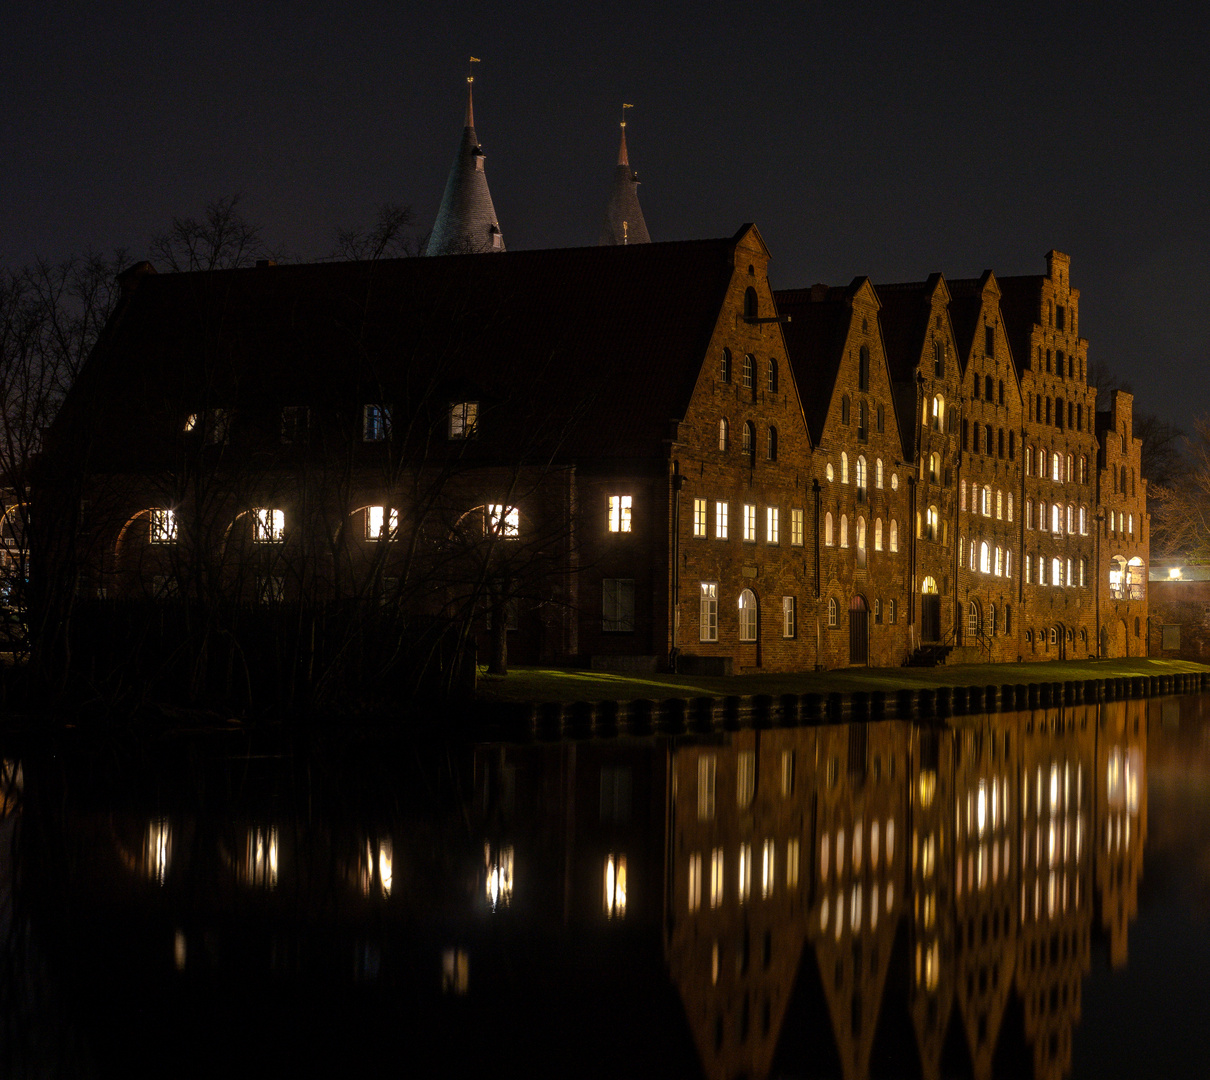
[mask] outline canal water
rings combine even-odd
[[[663,738],[491,744],[421,742],[388,752],[329,746],[271,755],[237,735],[164,742],[153,747],[3,755],[0,786],[0,1076],[437,1075],[636,1077],[1205,1077],[1203,1038],[1210,1007],[1210,694],[963,717],[954,725],[876,721]]]

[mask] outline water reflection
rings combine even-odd
[[[1126,964],[1128,930],[1136,915],[1147,829],[1148,709],[1158,729],[1161,703],[1142,701],[964,718],[956,728],[878,721],[649,740],[464,747],[454,773],[407,787],[389,767],[359,775],[354,795],[343,769],[294,787],[295,768],[269,768],[221,801],[150,796],[115,805],[46,788],[39,814],[54,825],[59,863],[28,851],[28,887],[52,885],[96,912],[77,948],[177,975],[256,986],[259,1001],[308,976],[334,995],[347,983],[382,996],[384,1016],[415,1016],[412,1039],[451,1037],[466,1053],[533,1035],[525,1061],[536,1069],[549,1031],[564,1031],[564,1052],[612,1053],[576,1070],[723,1077],[805,1074],[857,1078],[886,1074],[1063,1077],[1073,1069],[1072,1039],[1097,941],[1116,967]],[[17,790],[18,765],[4,764],[5,790]],[[46,923],[43,936],[66,934],[70,923]]]

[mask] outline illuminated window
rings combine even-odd
[[[979,569],[981,573],[991,573],[991,556],[989,544],[986,542],[981,542],[979,550]]]
[[[750,353],[744,356],[742,367],[742,385],[746,388],[754,388],[755,374],[755,359]]]
[[[707,500],[699,498],[694,498],[693,536],[698,537],[705,537],[707,533]]]
[[[604,908],[608,918],[621,918],[626,914],[627,892],[626,855],[615,855],[611,853],[606,857],[604,875]]]
[[[749,542],[755,542],[757,538],[757,530],[756,507],[754,504],[743,504],[743,540]]]
[[[931,414],[932,426],[933,430],[938,431],[944,431],[944,421],[945,405],[944,398],[940,395],[936,395],[932,400]]]
[[[284,537],[284,511],[277,509],[257,508],[252,511],[253,519],[253,536],[254,542],[261,543],[281,542]]]
[[[876,518],[874,530],[874,551],[883,551],[883,528],[881,518]]]
[[[1052,584],[1057,586],[1063,584],[1062,569],[1062,562],[1060,558],[1056,557],[1052,561]]]
[[[939,525],[939,513],[938,509],[935,505],[931,505],[927,508],[926,517],[926,525],[925,538],[931,541],[938,541]]]
[[[774,507],[769,507],[767,510],[767,522],[766,539],[769,544],[779,544],[779,509]]]
[[[390,410],[386,405],[368,404],[363,407],[363,440],[367,442],[385,441],[388,437],[390,422]]]
[[[718,638],[718,586],[716,582],[702,582],[700,586],[699,640],[705,642],[716,642]]]
[[[833,546],[834,541],[833,532],[833,520],[831,512],[825,513],[825,521],[824,540],[825,546]]]
[[[839,546],[842,548],[848,548],[848,525],[847,516],[843,514],[840,517],[840,529]]]
[[[865,519],[859,516],[855,521],[856,544],[857,566],[863,568],[867,565],[866,523]]]
[[[1051,458],[1052,465],[1051,472],[1051,479],[1057,482],[1061,481],[1061,461],[1060,456],[1056,453],[1052,453]]]
[[[1057,503],[1051,505],[1051,531],[1057,536],[1061,535],[1063,523],[1062,516],[1062,507]]]
[[[614,495],[608,497],[608,531],[612,533],[631,533],[632,495]]]
[[[701,899],[702,873],[702,863],[700,853],[692,853],[689,858],[688,872],[689,876],[688,883],[688,912],[694,912],[699,908]]]
[[[828,627],[835,628],[838,624],[838,605],[835,598],[829,598],[828,605]]]
[[[728,538],[728,513],[729,503],[720,501],[716,503],[716,538],[724,540]]]
[[[894,553],[898,551],[897,521],[893,518],[890,523],[889,542],[889,550]]]
[[[477,424],[478,402],[457,402],[450,406],[448,435],[451,440],[474,438],[477,433]]]
[[[726,417],[719,420],[719,430],[718,447],[720,451],[726,452],[729,447],[729,426]]]
[[[887,621],[893,624],[896,620],[896,602],[893,598],[888,600],[887,605]]]
[[[796,631],[796,599],[792,596],[782,596],[783,628],[782,636],[787,639],[794,638]]]
[[[804,521],[802,509],[791,509],[791,545],[796,546],[802,546],[804,542]]]
[[[1003,570],[1003,565],[1002,561],[1003,557],[1003,549],[998,546],[995,549],[995,557],[994,572],[996,576],[1002,576]]]
[[[722,848],[713,848],[711,859],[711,873],[710,906],[713,910],[722,904],[724,892],[724,875],[725,871],[724,852]]]
[[[720,380],[725,384],[730,384],[732,377],[732,355],[729,349],[724,348],[722,354],[720,368]]]
[[[164,508],[150,509],[149,540],[151,544],[171,544],[177,542],[177,521],[173,510]]]
[[[768,898],[774,890],[775,872],[775,841],[771,839],[766,839],[763,844],[762,857],[762,888],[761,892],[763,898]]]
[[[1082,506],[1079,509],[1079,531],[1081,535],[1087,535],[1087,511],[1086,507]]]
[[[382,506],[369,506],[366,511],[366,536],[367,540],[390,539],[395,539],[397,534],[399,522],[399,513],[397,509],[391,508],[388,513],[386,508]]]
[[[996,520],[1003,520],[1003,494],[1001,490],[997,489],[996,494]]]
[[[635,628],[635,583],[633,579],[602,579],[602,632],[633,632]]]
[[[738,601],[739,619],[739,641],[752,642],[757,640],[757,605],[754,595],[750,589],[744,589],[740,594]]]
[[[859,455],[856,460],[856,466],[855,477],[858,501],[865,501],[867,494],[867,465],[866,460],[863,455]]]
[[[751,885],[751,845],[747,843],[740,843],[738,854],[738,896],[740,904],[744,904],[750,897]]]
[[[703,753],[698,759],[697,820],[712,820],[715,812],[715,798],[717,767],[716,755],[710,753]]]
[[[848,462],[847,453],[842,450],[841,457],[841,483],[848,484]]]
[[[507,507],[501,504],[490,504],[486,507],[487,513],[486,528],[487,534],[509,539],[519,538],[519,510],[515,507]]]

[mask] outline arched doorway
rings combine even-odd
[[[1055,624],[1048,630],[1048,641],[1049,649],[1052,653],[1051,659],[1065,659],[1067,654],[1067,639],[1065,627],[1061,624]]]
[[[849,612],[850,665],[869,665],[869,611],[865,599],[859,595],[855,595],[850,599]]]
[[[921,613],[921,628],[922,642],[936,642],[940,640],[941,634],[941,621],[940,596],[938,592],[935,580],[931,577],[925,577],[922,588]]]

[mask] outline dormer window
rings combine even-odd
[[[475,437],[476,433],[478,402],[472,401],[453,403],[450,408],[449,421],[449,436],[451,440],[467,439]]]
[[[390,422],[390,411],[388,406],[376,404],[366,404],[363,408],[363,441],[370,442],[384,441],[388,438]]]

